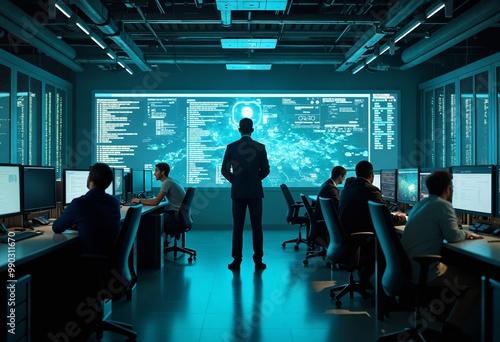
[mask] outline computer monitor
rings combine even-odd
[[[114,195],[117,196],[122,196],[124,191],[124,169],[122,168],[114,168],[114,183],[113,181],[114,189]]]
[[[397,170],[397,191],[396,195],[398,203],[414,204],[419,201],[419,172],[418,168],[403,168]]]
[[[132,169],[131,172],[131,176],[132,180],[131,185],[132,183],[131,192],[134,194],[139,194],[144,192],[145,191],[144,170],[142,169]]]
[[[22,203],[21,173],[21,169],[20,165],[14,165],[0,164],[0,189],[2,189],[0,192],[0,218],[4,218],[19,215],[22,213]]]
[[[70,204],[73,199],[77,198],[86,194],[88,190],[87,185],[87,181],[89,174],[89,169],[64,169],[62,174],[63,178],[63,204],[66,205]]]
[[[380,170],[374,170],[374,179],[372,183],[372,185],[380,189]]]
[[[109,186],[105,189],[105,193],[109,194],[110,195],[114,195],[114,180],[112,180]]]
[[[44,166],[23,166],[23,179],[22,183],[23,193],[23,213],[28,213],[52,209],[56,207],[56,172],[54,167]]]
[[[380,170],[380,189],[384,200],[392,202],[396,202],[397,200],[396,196],[397,184],[397,170],[395,169]]]
[[[152,180],[153,174],[152,170],[144,170],[144,192],[149,193],[152,191]]]
[[[420,200],[424,198],[429,196],[429,192],[426,185],[426,180],[427,178],[432,172],[441,170],[442,171],[450,171],[449,168],[423,168],[419,170],[419,194]]]
[[[496,193],[494,195],[494,169],[493,165],[476,165],[474,166],[453,166],[451,170],[453,178],[453,190],[452,203],[456,211],[476,215],[492,217],[494,210],[494,200]]]

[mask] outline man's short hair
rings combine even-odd
[[[373,165],[368,161],[360,161],[356,166],[355,170],[356,172],[356,176],[358,177],[365,178],[369,178],[373,172]]]
[[[431,173],[426,179],[426,184],[429,194],[439,196],[443,194],[447,187],[452,186],[452,174],[446,171],[442,170],[438,170]]]
[[[112,169],[108,165],[104,163],[95,163],[90,169],[89,180],[93,182],[94,187],[101,189],[105,189],[109,187],[114,177]]]
[[[249,118],[244,118],[240,120],[239,125],[239,131],[242,133],[249,133],[253,132],[253,121]]]
[[[163,171],[166,177],[168,177],[170,170],[170,166],[166,163],[162,162],[155,165],[156,169],[157,167],[160,172],[162,172]]]
[[[331,178],[334,179],[335,179],[340,176],[345,176],[346,174],[347,173],[345,168],[341,166],[335,166],[332,170],[331,174]]]

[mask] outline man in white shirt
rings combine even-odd
[[[410,260],[412,268],[412,282],[418,283],[419,266],[412,258],[418,255],[432,254],[437,255],[441,254],[443,238],[450,242],[456,242],[468,239],[478,239],[483,237],[464,230],[459,229],[456,215],[451,202],[453,190],[452,175],[446,171],[436,171],[427,177],[426,184],[430,195],[416,204],[411,211],[402,238],[402,244]],[[454,293],[456,300],[452,310],[444,323],[442,331],[460,340],[464,337],[460,329],[466,322],[469,314],[479,300],[480,294],[480,281],[478,277],[474,277],[455,266],[442,263],[437,263],[430,266],[428,277],[428,285],[440,286],[449,283],[467,287],[460,295]]]

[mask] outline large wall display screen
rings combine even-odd
[[[116,167],[147,169],[162,161],[168,162],[172,170],[171,175],[185,185],[202,187],[229,186],[228,182],[221,176],[220,169],[226,145],[239,138],[238,121],[247,116],[254,121],[253,139],[265,143],[272,172],[263,182],[264,187],[277,187],[284,182],[290,187],[317,187],[330,176],[332,167],[339,165],[352,170],[360,160],[370,160],[376,169],[397,167],[399,147],[399,91],[379,93],[372,92],[343,94],[178,94],[115,93],[94,92],[95,148],[95,160]]]

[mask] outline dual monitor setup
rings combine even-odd
[[[28,214],[39,212],[56,208],[57,202],[61,202],[64,206],[69,204],[73,199],[84,195],[87,191],[87,178],[90,170],[78,169],[64,169],[62,175],[62,187],[58,186],[56,179],[56,171],[54,167],[44,166],[31,166],[12,164],[0,164],[0,211],[0,218],[23,215],[23,225],[28,228],[33,228],[33,224],[28,219]],[[114,175],[114,179],[111,185],[105,191],[121,199],[124,194],[128,194],[143,197],[152,191],[153,174],[151,170],[129,169],[129,173],[124,168],[112,168]],[[44,216],[33,218],[34,224],[48,224],[49,222]]]
[[[457,213],[469,214],[487,217],[500,217],[500,166],[488,165],[473,165],[469,166],[453,166],[449,168],[431,169],[418,168],[384,169],[376,172],[376,180],[373,184],[381,189],[383,200],[393,203],[402,203],[412,205],[430,195],[425,183],[427,176],[436,170],[445,170],[450,172],[453,177],[453,188],[452,203]]]

